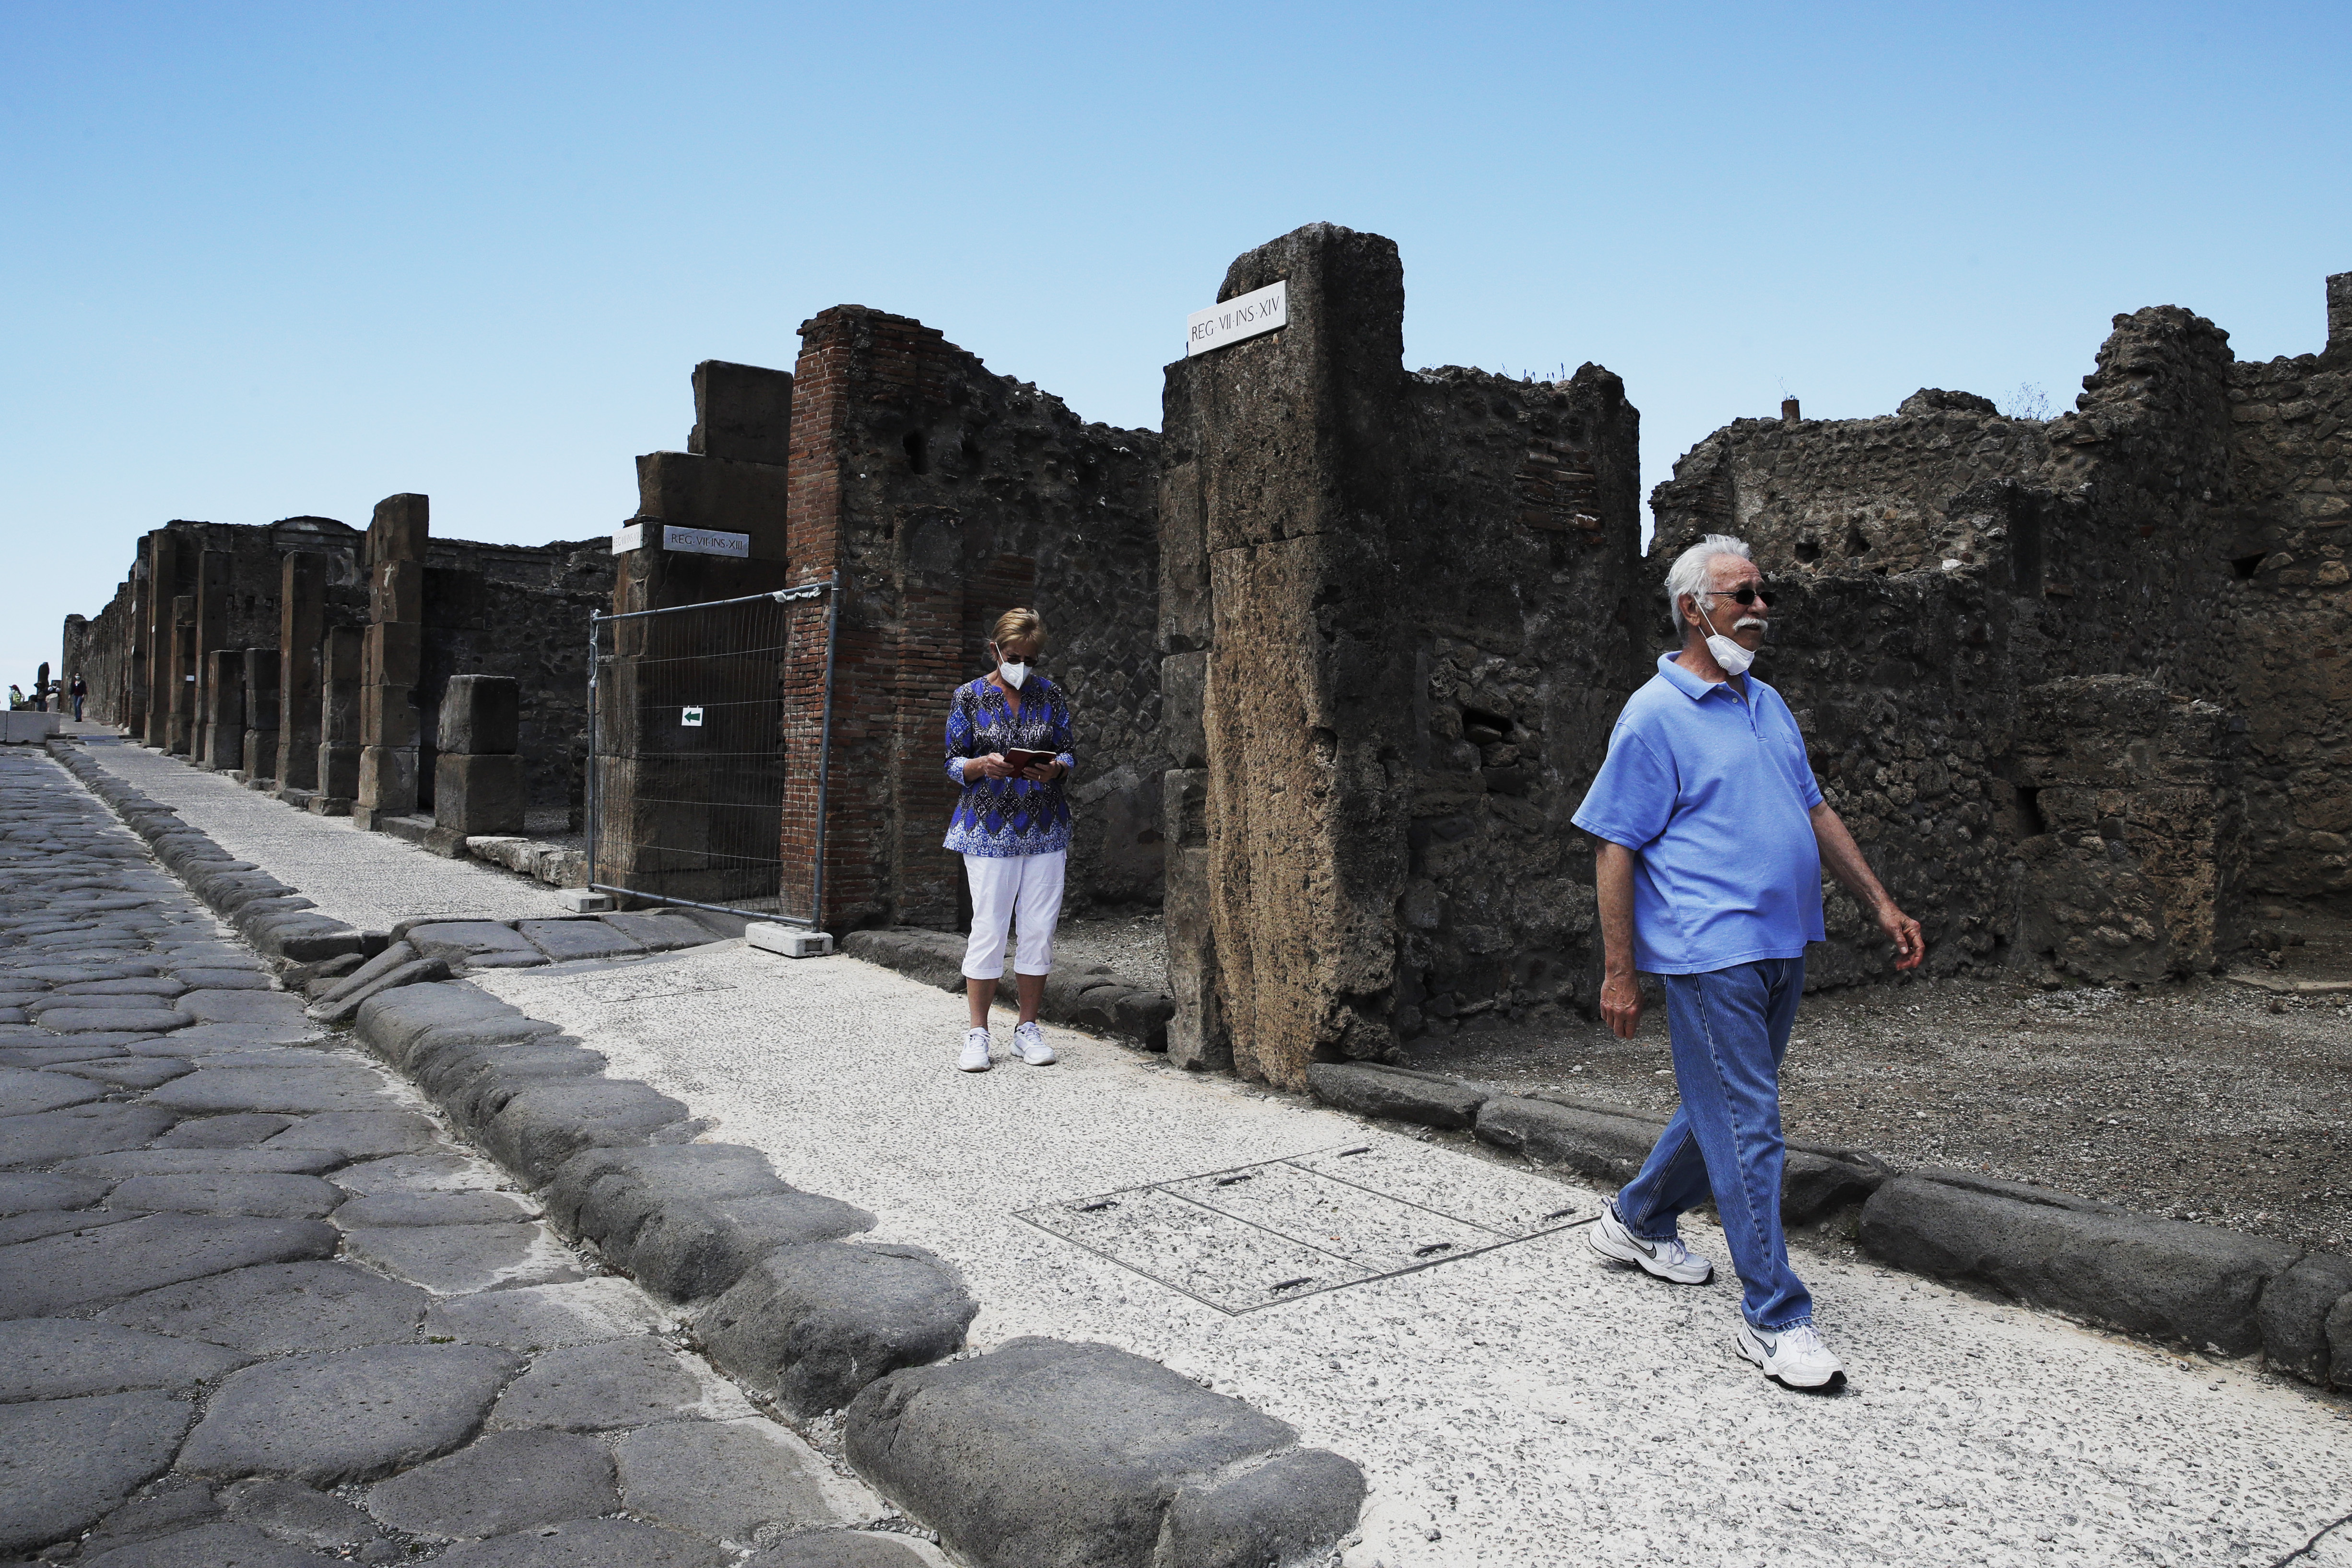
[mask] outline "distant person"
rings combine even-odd
[[[78,673],[73,679],[68,689],[74,720],[79,723],[83,721],[85,702],[88,693],[86,682]]]
[[[26,700],[18,684],[11,683],[8,693],[9,707],[11,711],[23,711],[26,706]]]
[[[1013,609],[1000,615],[987,646],[992,672],[954,690],[946,727],[946,772],[961,789],[944,846],[963,855],[973,915],[964,963],[970,1021],[957,1066],[966,1072],[985,1071],[992,1065],[988,1010],[1003,971],[1009,925],[1018,926],[1015,970],[1020,1015],[1013,1038],[1013,1051],[1025,1064],[1046,1065],[1057,1060],[1037,1021],[1063,896],[1071,819],[1064,781],[1074,768],[1071,710],[1062,691],[1034,668],[1045,643],[1042,619],[1031,609]]]
[[[54,688],[54,683],[46,684],[37,680],[33,700],[34,711],[44,712],[48,711],[50,695]]]
[[[1812,1297],[1790,1267],[1780,1214],[1784,1151],[1777,1079],[1802,990],[1806,944],[1824,939],[1820,873],[1824,862],[1895,944],[1898,970],[1916,967],[1925,954],[1920,927],[1889,898],[1815,781],[1798,726],[1777,691],[1746,673],[1769,631],[1769,594],[1743,541],[1715,534],[1681,554],[1665,584],[1683,645],[1658,657],[1657,674],[1631,697],[1613,728],[1605,762],[1572,821],[1598,839],[1596,879],[1604,951],[1601,1015],[1619,1038],[1634,1036],[1643,1009],[1638,972],[1663,978],[1679,1104],[1642,1168],[1587,1232],[1593,1249],[1677,1284],[1705,1284],[1713,1267],[1679,1240],[1677,1217],[1712,1196],[1745,1293],[1735,1348],[1770,1377],[1791,1388],[1835,1389],[1845,1375],[1814,1327]]]

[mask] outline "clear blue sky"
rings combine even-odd
[[[1408,361],[1546,371],[1593,359],[1622,373],[1642,413],[1648,482],[1712,427],[1798,394],[1815,417],[1878,413],[1923,383],[2001,395],[2030,382],[2068,404],[2115,311],[2179,302],[2218,320],[2244,358],[2315,351],[2324,339],[2323,275],[2352,268],[2352,6],[2308,5],[0,5],[0,679],[27,681],[67,612],[100,609],[143,530],[173,517],[247,523],[312,513],[361,524],[385,493],[429,492],[436,534],[529,543],[604,532],[634,508],[633,455],[685,444],[691,363],[709,356],[789,367],[800,320],[839,301],[908,313],[1096,420],[1157,426],[1161,366],[1236,253],[1307,221],[1328,220],[1393,236],[1406,263]]]

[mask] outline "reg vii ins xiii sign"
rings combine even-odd
[[[1286,281],[1276,283],[1190,315],[1187,324],[1187,357],[1194,356],[1282,328],[1286,324]]]

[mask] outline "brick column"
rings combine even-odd
[[[382,818],[415,814],[418,800],[419,719],[412,695],[421,674],[424,567],[429,528],[428,498],[403,493],[378,504],[366,539],[372,600],[362,648],[360,769],[352,811],[356,825],[373,830]]]
[[[279,660],[279,713],[277,734],[278,754],[274,774],[279,789],[311,790],[317,789],[320,720],[320,658],[325,632],[326,591],[331,564],[329,556],[314,552],[290,552],[281,562]]]

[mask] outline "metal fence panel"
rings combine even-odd
[[[592,888],[644,901],[702,907],[800,924],[814,924],[822,906],[823,826],[834,620],[830,583],[738,599],[593,618],[587,821]]]

